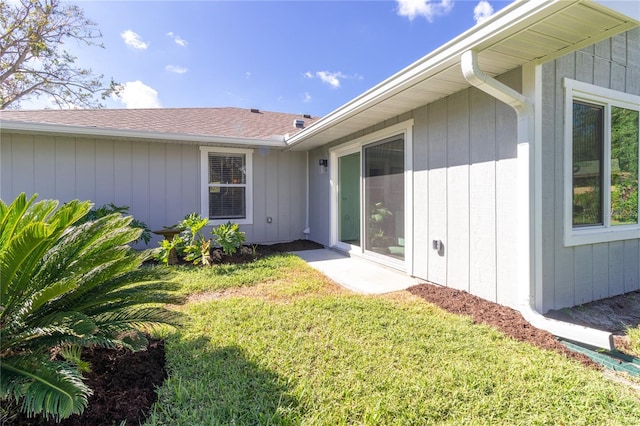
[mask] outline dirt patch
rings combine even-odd
[[[549,318],[556,319],[610,332],[614,335],[614,342],[617,349],[624,351],[630,351],[630,343],[626,333],[626,329],[640,326],[640,291],[636,291],[606,299],[585,304],[574,307],[551,311],[546,314]]]

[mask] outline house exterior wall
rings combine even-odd
[[[413,263],[412,275],[437,284],[467,291],[486,299],[505,305],[515,307],[517,303],[516,188],[516,159],[517,139],[516,116],[513,109],[475,88],[471,88],[331,143],[310,152],[310,214],[311,238],[326,245],[330,242],[330,210],[328,202],[331,191],[330,173],[321,174],[317,171],[319,158],[329,158],[329,149],[409,119],[414,119],[413,136]],[[522,72],[518,69],[501,76],[500,80],[517,90],[521,90]],[[432,248],[432,240],[441,240],[445,249],[440,253]]]
[[[198,144],[171,143],[25,134],[3,132],[0,139],[0,198],[10,203],[20,192],[28,194],[39,193],[38,199],[57,199],[64,202],[74,199],[91,200],[97,207],[110,203],[129,206],[131,214],[154,230],[177,223],[187,214],[200,211],[200,153]],[[263,243],[289,241],[304,237],[306,198],[306,154],[298,152],[284,152],[266,148],[254,149],[253,158],[253,225],[241,225],[249,243]],[[155,247],[160,237],[155,236],[149,247]],[[273,222],[267,223],[267,217],[271,217]]]
[[[543,292],[541,299],[543,312],[576,305],[640,289],[640,240],[636,239],[566,247],[563,242],[564,172],[564,100],[563,77],[590,84],[640,96],[640,28],[636,28],[542,65],[542,222],[542,274]]]

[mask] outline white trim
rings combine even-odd
[[[200,150],[201,154],[200,159],[200,183],[201,199],[200,208],[202,217],[209,217],[209,212],[208,207],[209,203],[208,190],[209,186],[208,177],[209,173],[208,158],[209,153],[218,153],[223,154],[227,153],[238,154],[245,154],[246,180],[246,184],[236,186],[246,187],[245,196],[246,217],[243,219],[231,219],[209,220],[208,226],[216,226],[230,221],[242,225],[249,225],[253,223],[253,149],[245,149],[201,146]]]
[[[330,246],[348,253],[354,253],[360,250],[360,247],[355,246],[341,242],[338,237],[338,215],[339,217],[338,206],[339,189],[338,180],[339,169],[338,165],[339,157],[356,153],[361,153],[361,145],[357,144],[350,143],[340,146],[335,149],[330,149],[329,153],[330,157],[330,180],[331,184],[330,205]],[[363,234],[362,221],[362,217],[360,218],[361,226],[360,233],[361,239]],[[362,179],[360,179],[360,194],[362,198]],[[362,169],[359,174],[361,177]],[[362,199],[360,205],[362,207]]]
[[[377,262],[403,271],[409,274],[413,274],[413,157],[413,131],[414,119],[409,119],[334,147],[329,149],[330,161],[330,185],[331,189],[330,200],[330,245],[342,251],[370,259]],[[348,245],[340,242],[338,238],[338,221],[339,217],[338,206],[338,157],[359,152],[363,160],[363,146],[397,135],[402,135],[404,140],[405,160],[404,182],[405,202],[405,248],[404,261],[396,261],[386,256],[368,252],[364,248],[364,243],[359,247]],[[363,193],[362,168],[360,172],[361,215],[362,217]],[[361,219],[361,238],[364,237],[364,231],[365,221]]]
[[[405,251],[404,255],[405,261],[405,270],[409,275],[414,276],[413,248],[414,241],[413,234],[414,224],[413,220],[414,204],[413,193],[414,195],[413,180],[413,120],[411,120],[411,125],[406,127],[405,134],[405,197],[405,220],[404,218],[405,230],[404,234],[405,242]]]
[[[542,166],[543,162],[542,147],[542,111],[543,101],[542,66],[531,64],[523,67],[523,92],[529,99],[533,99],[533,161],[530,165],[532,178],[532,196],[533,212],[531,218],[532,222],[531,253],[530,290],[532,294],[530,304],[538,312],[543,312],[543,285],[543,233],[542,229],[543,219],[542,207],[543,203]]]
[[[576,98],[583,100],[589,100],[600,103],[605,102],[615,103],[618,106],[626,107],[632,109],[638,109],[640,106],[640,96],[611,89],[567,78],[563,78],[563,87],[568,90],[577,94]]]
[[[573,185],[572,181],[573,155],[573,100],[583,101],[605,107],[604,128],[604,166],[603,193],[609,194],[611,165],[610,166],[611,138],[610,107],[615,106],[640,111],[640,97],[630,94],[570,79],[564,77],[563,82],[565,106],[564,111],[564,146],[563,213],[564,243],[565,247],[600,243],[640,238],[640,224],[622,225],[612,226],[610,222],[610,196],[606,195],[603,202],[603,224],[576,228],[573,227]]]

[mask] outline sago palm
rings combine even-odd
[[[18,404],[21,410],[31,415],[38,413],[59,419],[84,410],[91,391],[84,383],[80,370],[80,348],[94,346],[109,347],[124,346],[136,351],[147,345],[142,330],[161,324],[175,324],[178,318],[176,313],[163,307],[163,303],[175,303],[179,300],[172,292],[174,284],[167,282],[159,269],[140,267],[150,256],[149,251],[137,252],[127,245],[139,237],[141,230],[128,226],[132,218],[115,214],[74,226],[91,208],[90,202],[72,201],[61,206],[54,200],[35,201],[35,196],[29,199],[22,193],[9,206],[0,200],[0,402]]]

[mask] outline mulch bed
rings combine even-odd
[[[25,426],[30,425],[61,425],[68,426],[119,425],[123,420],[128,425],[137,425],[143,422],[152,405],[157,399],[156,388],[161,385],[166,377],[164,341],[151,339],[146,350],[135,352],[123,349],[109,349],[97,348],[84,350],[82,358],[91,364],[91,371],[85,375],[86,383],[93,392],[88,405],[82,415],[74,415],[57,423],[53,420],[47,421],[40,417],[31,418],[21,415],[5,424]]]
[[[551,333],[535,328],[524,319],[520,313],[510,308],[494,303],[485,300],[466,292],[450,288],[428,284],[423,284],[407,289],[411,293],[428,301],[451,313],[468,316],[472,318],[474,322],[488,325],[519,341],[526,342],[541,348],[559,352],[588,366],[600,369],[599,365],[584,355],[569,350],[554,337]]]
[[[94,426],[107,425],[118,425],[125,419],[127,425],[136,425],[143,422],[151,407],[157,398],[156,390],[166,378],[164,341],[151,340],[147,350],[134,353],[124,350],[93,349],[84,351],[84,358],[92,364],[92,371],[87,374],[87,383],[94,393],[85,412],[80,416],[74,416],[59,423],[47,422],[42,419],[30,419],[20,417],[7,424],[18,425],[90,425]],[[408,289],[411,293],[455,314],[470,316],[476,322],[493,326],[512,338],[543,348],[559,352],[588,366],[595,368],[601,368],[585,356],[568,350],[549,333],[535,328],[525,321],[517,311],[482,299],[465,292],[435,285],[423,284]],[[232,259],[225,255],[223,263],[241,263],[277,253],[323,248],[319,244],[305,240],[298,240],[290,243],[254,246],[255,253],[251,255],[238,253]]]

